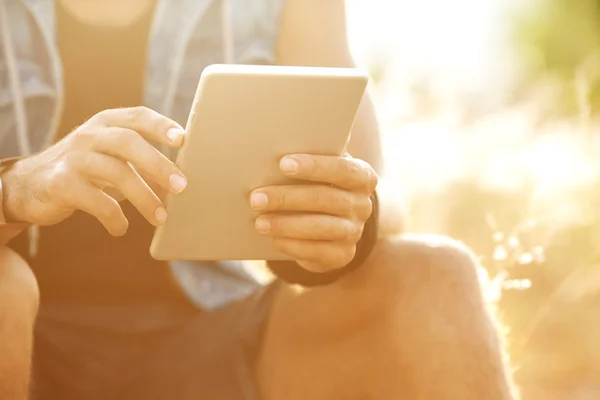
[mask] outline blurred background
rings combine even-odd
[[[405,198],[409,231],[442,233],[456,237],[472,247],[481,258],[484,289],[503,325],[517,381],[526,400],[600,399],[600,124],[600,0],[348,0],[349,28],[353,52],[359,64],[371,71],[372,91],[382,125],[388,166],[387,177]]]

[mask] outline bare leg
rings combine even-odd
[[[28,266],[17,254],[5,247],[0,247],[0,399],[13,400],[24,400],[28,398],[31,364],[33,329],[39,302],[39,293],[36,280]]]
[[[496,328],[483,300],[477,278],[475,260],[467,249],[452,240],[436,237],[407,237],[381,242],[368,264],[356,273],[329,287],[299,291],[288,286],[280,292],[276,301],[257,368],[257,380],[264,397],[269,400],[334,399],[505,400],[516,398]]]

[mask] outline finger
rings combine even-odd
[[[99,153],[89,152],[80,162],[80,170],[89,177],[96,183],[103,187],[107,185],[115,188],[127,198],[150,223],[156,226],[162,224],[166,220],[167,214],[160,200],[157,196],[131,166],[122,160]]]
[[[257,232],[263,235],[274,237],[280,237],[305,240],[322,240],[327,241],[340,240],[357,241],[360,237],[361,230],[352,221],[342,218],[334,216],[321,214],[289,214],[285,215],[277,214],[266,214],[257,218],[255,225]]]
[[[149,143],[136,132],[130,129],[118,128],[103,128],[96,136],[92,145],[93,150],[129,162],[152,180],[164,188],[174,193],[179,193],[183,191],[187,185],[187,181],[185,177],[175,164]]]
[[[355,245],[351,245],[339,242],[329,242],[291,239],[287,238],[271,238],[270,241],[273,247],[279,251],[290,256],[299,262],[302,267],[312,272],[325,272],[343,267],[350,263],[354,257],[355,253]]]
[[[127,199],[126,198],[120,191],[119,192],[116,188],[108,186],[103,188],[103,191],[111,197],[118,201],[119,203]]]
[[[155,111],[141,105],[140,107],[123,108],[104,111],[93,117],[100,119],[102,124],[111,127],[120,127],[129,129],[137,132],[148,141],[152,141],[174,147],[178,147],[182,145],[184,137],[184,130],[179,124]]]
[[[63,200],[66,204],[69,204],[72,208],[81,210],[97,218],[112,236],[121,236],[125,234],[128,228],[128,222],[118,202],[89,182],[82,179],[75,179],[68,185],[68,189],[62,192]]]
[[[153,192],[157,195],[160,200],[164,203],[165,200],[168,192],[169,191],[155,182],[147,175],[144,172],[140,171],[136,171],[149,186]]]
[[[250,204],[253,209],[259,211],[303,211],[328,214],[345,217],[354,216],[364,221],[370,216],[372,205],[369,196],[324,185],[282,185],[280,186],[268,186],[253,191],[250,196]]]
[[[377,184],[377,175],[370,165],[363,161],[349,157],[321,156],[317,155],[297,154],[283,157],[280,162],[280,169],[285,175],[299,179],[330,184],[348,190],[355,190],[370,194],[374,191]]]

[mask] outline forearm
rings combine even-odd
[[[359,109],[352,131],[352,137],[348,147],[349,153],[354,157],[368,162],[380,176],[379,183],[377,189],[379,204],[378,236],[383,239],[403,233],[405,225],[405,212],[400,193],[392,182],[385,177],[384,158],[382,152],[382,142],[378,123],[372,102],[367,92]]]
[[[374,107],[370,95],[367,90],[364,96],[355,119],[351,134],[351,139],[348,145],[348,152],[354,157],[368,162],[380,176],[384,175],[384,158],[382,152],[382,145],[380,131]]]
[[[381,178],[377,189],[379,204],[378,237],[382,239],[393,237],[405,232],[406,224],[406,214],[405,207],[401,195],[393,183],[385,178]]]

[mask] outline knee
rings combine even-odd
[[[471,250],[462,243],[444,236],[432,235],[405,235],[383,242],[378,255],[379,259],[374,261],[384,269],[393,270],[403,281],[416,279],[423,285],[441,283],[445,285],[460,284],[472,284],[477,282],[477,276],[478,264],[477,259]]]
[[[36,278],[26,262],[18,255],[13,251],[4,246],[0,246],[0,315],[5,318],[25,319],[29,322],[33,323],[37,314],[39,303],[39,290]]]
[[[479,301],[481,293],[478,276],[478,262],[472,251],[461,243],[446,237],[433,235],[403,235],[395,238],[383,240],[377,246],[370,260],[357,280],[377,293],[377,297],[381,299],[385,298],[385,303],[391,305],[408,301],[412,303],[422,298],[431,303],[436,301],[457,300]]]
[[[412,324],[454,317],[457,312],[480,316],[483,304],[478,278],[476,258],[468,248],[456,241],[441,236],[404,235],[393,238],[380,240],[366,264],[333,285],[297,292],[287,287],[279,293],[274,313],[281,314],[281,320],[285,320],[285,335],[293,336],[295,331],[306,335],[306,326],[319,326],[319,334],[328,337],[338,337],[361,330],[368,325],[374,330],[396,332],[401,325],[413,332]],[[390,329],[390,323],[396,328]],[[331,315],[337,316],[332,320]]]

